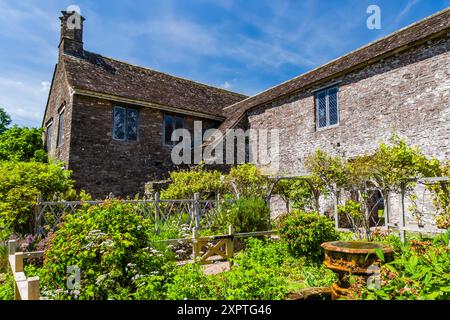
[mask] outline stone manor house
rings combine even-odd
[[[194,119],[201,121],[203,129],[218,128],[224,133],[233,128],[280,129],[279,171],[285,174],[304,174],[302,160],[317,148],[350,157],[373,150],[382,141],[386,141],[394,131],[412,144],[420,146],[426,154],[444,160],[450,157],[450,8],[440,12],[286,82],[250,97],[115,60],[85,50],[83,42],[83,17],[78,28],[69,28],[67,23],[72,13],[64,12],[61,18],[61,33],[58,62],[55,69],[43,122],[46,145],[51,156],[64,162],[72,172],[78,188],[86,190],[97,197],[102,197],[112,192],[117,195],[143,194],[145,182],[166,178],[169,171],[176,168],[171,161],[170,154],[173,143],[169,136],[175,128],[192,129]]]

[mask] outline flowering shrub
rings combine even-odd
[[[149,232],[153,232],[154,228],[148,221],[134,212],[132,205],[112,201],[100,205],[82,208],[75,213],[64,216],[63,223],[51,239],[49,249],[45,252],[44,265],[42,271],[42,284],[49,297],[61,299],[129,299],[136,290],[140,278],[144,275],[158,275],[164,264],[169,263],[165,253],[151,247],[151,237]],[[81,272],[81,281],[78,288],[66,288],[66,283],[72,274],[67,272],[69,266],[76,266]]]

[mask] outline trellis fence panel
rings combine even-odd
[[[169,220],[178,225],[186,225],[199,229],[209,227],[214,218],[218,213],[219,206],[223,201],[218,198],[214,200],[201,200],[198,194],[195,194],[193,199],[170,200],[160,199],[159,195],[157,192],[152,199],[132,200],[117,200],[122,203],[127,204],[132,204],[135,211],[139,214],[147,218],[152,219],[156,226]],[[54,231],[60,222],[64,214],[73,214],[84,206],[99,205],[111,200],[83,201],[38,201],[35,208],[35,233],[45,235],[50,231]]]

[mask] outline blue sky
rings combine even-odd
[[[57,48],[59,37],[59,13],[70,5],[78,5],[85,19],[84,36],[85,49],[113,58],[224,88],[251,95],[278,84],[421,19],[450,6],[450,0],[341,0],[293,1],[285,0],[165,0],[156,1],[144,0],[49,1],[0,0],[0,103],[12,116],[14,123],[29,126],[39,126],[43,115],[54,66],[57,61]],[[381,30],[370,30],[366,27],[367,7],[376,3],[381,9]]]

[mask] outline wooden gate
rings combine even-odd
[[[234,229],[230,224],[229,229],[229,235],[223,235],[203,237],[198,237],[196,228],[193,232],[193,238],[192,242],[193,246],[193,255],[194,261],[197,261],[201,264],[209,264],[213,263],[217,260],[226,260],[232,257],[234,252]],[[215,258],[217,259],[210,259]]]

